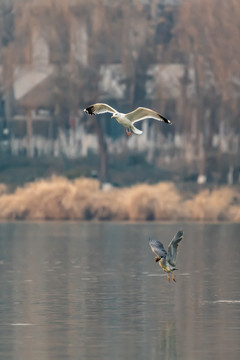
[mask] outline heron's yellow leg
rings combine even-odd
[[[170,277],[168,272],[167,275],[168,282],[170,282]]]
[[[172,274],[172,279],[175,283],[176,281],[176,279],[172,271],[171,276]]]

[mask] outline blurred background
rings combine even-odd
[[[198,191],[197,184],[211,188],[217,184],[238,186],[240,182],[240,120],[240,49],[238,45],[240,36],[240,5],[238,0],[181,0],[125,0],[121,1],[109,0],[50,0],[0,0],[0,182],[13,190],[19,185],[56,174],[72,179],[83,177],[97,177],[101,183],[108,183],[121,187],[143,182],[150,184],[162,181],[173,181],[182,190]],[[127,137],[122,127],[107,114],[95,117],[87,116],[82,109],[95,102],[106,102],[120,111],[127,112],[139,106],[151,107],[173,121],[173,127],[151,120],[139,123],[144,133],[140,136]]]
[[[240,360],[240,269],[239,265],[240,199],[240,0],[0,0],[0,358],[17,360],[60,359],[120,360],[124,359],[211,360]],[[87,116],[82,109],[96,102],[106,102],[121,112],[128,112],[139,106],[151,107],[173,121],[172,126],[152,120],[139,122],[144,135],[128,137],[123,127],[108,115]],[[184,238],[179,247],[177,263],[177,283],[168,283],[166,276],[156,263],[148,243],[149,237],[161,240],[165,247],[180,228],[184,230]]]

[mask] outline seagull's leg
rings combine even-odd
[[[126,127],[126,132],[128,136],[132,136],[132,135],[131,131],[127,128]]]
[[[172,279],[175,283],[176,281],[176,279],[172,271],[171,276],[172,274]]]
[[[170,277],[168,272],[167,274],[167,278],[169,283],[170,283]]]

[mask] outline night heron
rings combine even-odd
[[[183,236],[183,231],[178,231],[172,240],[169,244],[167,253],[163,245],[160,241],[156,240],[150,239],[149,244],[153,252],[156,254],[155,261],[159,263],[160,266],[167,274],[168,281],[170,282],[170,278],[169,274],[170,272],[172,276],[172,280],[176,282],[176,280],[174,276],[173,271],[177,270],[176,268],[176,264],[177,250],[179,242],[182,240]]]
[[[166,118],[157,112],[153,110],[143,107],[139,107],[133,111],[129,113],[120,113],[110,106],[106,104],[102,103],[96,103],[83,110],[90,115],[94,115],[108,112],[114,114],[110,117],[116,118],[117,122],[124,126],[126,130],[127,135],[131,136],[132,135],[131,131],[134,133],[139,135],[143,133],[142,131],[136,128],[133,124],[137,122],[148,118],[152,118],[159,121],[163,121],[168,124],[171,124],[171,121]]]

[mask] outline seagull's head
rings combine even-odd
[[[119,116],[119,113],[118,112],[114,112],[112,116],[111,117],[111,118],[115,118]]]

